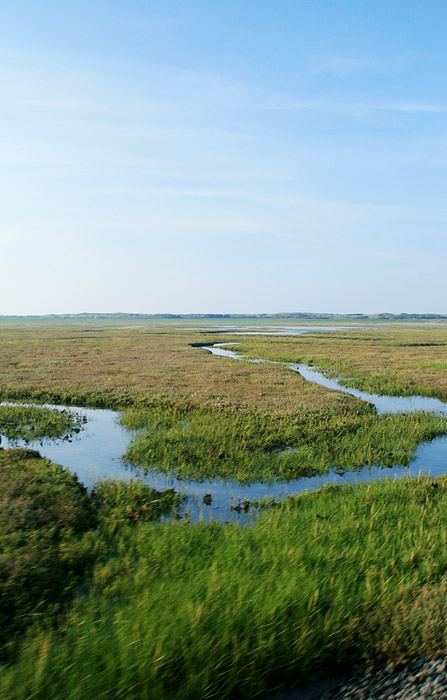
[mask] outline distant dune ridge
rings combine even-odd
[[[115,313],[88,313],[66,314],[22,315],[0,315],[0,319],[95,319],[140,320],[175,319],[179,320],[198,319],[234,320],[255,319],[280,320],[288,319],[293,320],[382,320],[422,320],[447,319],[447,315],[430,313],[420,314],[412,314],[404,313],[394,314],[386,312],[375,314],[366,314],[358,313],[346,314],[326,313],[290,312],[251,314],[236,314],[230,313],[226,314],[198,313],[182,314],[160,313],[156,314],[126,313],[117,312]]]

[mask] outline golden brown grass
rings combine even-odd
[[[91,405],[124,405],[129,401],[141,402],[147,399],[168,399],[200,405],[207,404],[236,405],[277,412],[326,409],[335,410],[354,402],[349,398],[310,384],[284,367],[236,362],[230,359],[213,357],[205,350],[190,345],[194,342],[216,341],[226,339],[193,331],[138,329],[74,329],[69,327],[47,328],[24,327],[19,329],[0,328],[0,396],[46,398],[73,403],[80,399]]]
[[[418,394],[447,399],[447,328],[412,328],[392,327],[388,329],[380,329],[322,334],[308,334],[296,337],[248,337],[241,340],[240,351],[252,357],[290,362],[312,364],[326,370],[330,370],[347,378],[347,383],[358,388],[372,392],[394,395],[407,395]]]

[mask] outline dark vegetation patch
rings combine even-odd
[[[94,547],[93,539],[82,536],[96,525],[96,517],[86,490],[71,473],[43,459],[33,450],[0,450],[0,646],[4,648],[11,639],[37,618],[58,610],[60,604],[77,584]]]
[[[211,339],[200,341],[189,343],[189,346],[195,348],[199,348],[209,346],[214,344],[219,341],[215,338],[214,338],[212,339]],[[229,339],[225,338],[220,338],[221,341],[224,342]],[[219,333],[221,336],[221,331]]]
[[[181,499],[172,491],[161,493],[141,483],[105,481],[97,485],[90,495],[73,474],[59,466],[41,458],[37,451],[24,449],[0,450],[0,656],[7,657],[12,654],[25,629],[38,621],[47,626],[54,621],[64,605],[71,601],[79,588],[86,580],[94,562],[108,556],[105,543],[101,536],[102,529],[112,531],[119,523],[131,523],[156,520],[178,508]]]

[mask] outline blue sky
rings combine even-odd
[[[0,5],[0,314],[54,313],[91,311],[168,312],[262,312],[291,311],[447,313],[444,277],[447,248],[447,85],[446,2],[427,1],[255,0],[216,2],[86,1],[18,2]]]

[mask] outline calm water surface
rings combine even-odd
[[[338,326],[266,326],[261,328],[258,326],[248,326],[222,325],[208,328],[204,327],[191,328],[183,330],[195,330],[203,332],[214,332],[219,331],[240,335],[264,335],[289,336],[302,335],[306,333],[319,332],[353,331],[370,330],[368,326],[350,326],[346,327]]]

